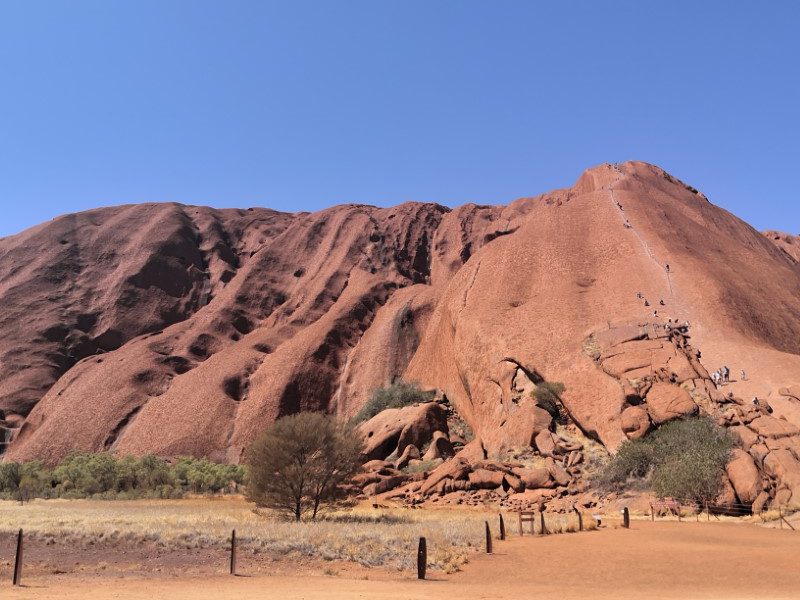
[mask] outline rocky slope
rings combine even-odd
[[[324,410],[346,419],[359,410],[373,388],[401,377],[438,391],[475,431],[483,458],[533,449],[569,462],[570,452],[559,452],[559,434],[571,445],[598,444],[610,449],[676,415],[703,410],[722,418],[729,392],[744,405],[754,397],[768,400],[775,420],[800,426],[800,328],[800,274],[792,236],[761,234],[656,166],[634,162],[591,168],[570,188],[500,206],[466,205],[453,210],[434,204],[407,203],[390,209],[348,204],[312,214],[285,214],[265,209],[219,210],[170,204],[126,206],[67,216],[0,241],[0,405],[13,438],[6,455],[16,460],[42,458],[53,462],[74,449],[203,455],[237,462],[253,436],[278,416],[302,409]],[[760,468],[775,495],[781,483],[764,469],[800,473],[795,434],[772,438],[757,431],[753,444],[768,447]],[[530,392],[546,380],[566,385],[555,407],[538,407]],[[729,365],[733,381],[719,390],[707,373]]]

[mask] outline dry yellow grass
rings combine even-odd
[[[296,523],[284,521],[254,512],[251,505],[240,498],[206,498],[202,499],[114,501],[90,500],[37,500],[23,506],[13,502],[0,502],[0,531],[11,532],[23,527],[27,534],[43,540],[65,539],[79,547],[98,541],[128,543],[147,541],[168,548],[190,548],[225,547],[229,542],[231,530],[236,529],[240,548],[246,551],[279,555],[300,555],[330,560],[348,560],[367,566],[383,566],[404,570],[415,568],[416,547],[420,536],[426,536],[428,543],[430,568],[452,573],[468,560],[470,554],[482,549],[484,541],[484,520],[488,519],[496,530],[497,514],[459,510],[417,510],[359,508],[331,514],[324,521]]]

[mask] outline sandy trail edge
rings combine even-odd
[[[800,595],[800,532],[773,530],[735,523],[655,523],[635,521],[631,530],[609,529],[594,532],[541,538],[523,537],[497,543],[494,556],[479,555],[459,574],[448,576],[434,574],[433,580],[420,582],[405,574],[390,579],[360,580],[338,577],[227,577],[143,579],[84,579],[30,578],[23,589],[11,589],[5,581],[0,588],[5,599],[131,599],[150,598],[176,600],[207,598],[222,600],[247,598],[291,600],[367,598],[377,600],[394,600],[455,598],[506,599],[532,597],[557,597],[561,599],[723,599],[791,599]]]

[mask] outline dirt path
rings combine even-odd
[[[25,581],[28,587],[12,590],[5,581],[0,592],[4,598],[35,599],[155,599],[184,600],[203,598],[230,600],[243,598],[293,600],[329,599],[418,600],[448,598],[505,599],[548,597],[563,599],[735,599],[796,599],[800,593],[800,533],[732,523],[655,523],[634,521],[632,530],[608,529],[594,532],[537,538],[525,537],[497,543],[495,555],[476,557],[461,574],[436,575],[429,581],[416,581],[411,574],[369,573],[369,579],[356,579],[349,576],[318,576],[188,577],[182,576],[141,579],[129,578],[34,576]]]

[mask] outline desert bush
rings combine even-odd
[[[189,457],[182,457],[177,461],[172,470],[177,485],[183,488],[196,493],[213,493],[222,491],[232,484],[240,485],[245,482],[246,476],[244,467],[240,465],[230,465],[215,463],[206,459],[197,459]]]
[[[116,459],[109,453],[77,453],[69,456],[53,470],[53,474],[62,492],[72,492],[79,497],[90,496],[117,489],[118,477]]]
[[[336,499],[341,485],[351,478],[361,467],[360,456],[363,446],[360,438],[349,425],[341,424],[331,418],[318,413],[302,412],[279,419],[252,444],[248,456],[249,475],[248,498],[259,506],[273,509],[288,515],[298,521],[308,514],[314,520],[321,508],[332,504]]]
[[[24,463],[0,463],[0,497],[27,500],[36,497],[88,498],[95,497],[109,499],[170,498],[181,497],[185,492],[204,493],[215,493],[231,490],[245,482],[246,474],[243,466],[218,464],[205,459],[182,457],[174,464],[154,455],[116,457],[109,453],[75,453],[65,459],[51,471],[40,461]]]
[[[560,401],[559,397],[566,389],[564,384],[559,382],[551,382],[543,381],[534,388],[531,393],[531,397],[535,400],[538,405],[546,410],[555,417],[558,417],[560,413]]]
[[[728,432],[708,418],[700,417],[668,422],[646,438],[624,442],[617,455],[610,460],[601,473],[599,481],[603,487],[618,490],[637,485],[651,488],[660,497],[671,497],[702,502],[713,500],[721,490],[724,471],[734,444]]]
[[[388,386],[374,390],[372,395],[365,405],[353,419],[355,423],[367,421],[384,410],[391,408],[400,408],[414,404],[429,401],[433,398],[433,392],[427,392],[420,389],[418,384],[405,382],[400,379]]]

